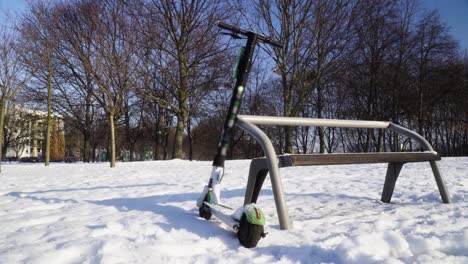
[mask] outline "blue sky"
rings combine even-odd
[[[441,20],[449,27],[452,34],[460,43],[461,48],[468,49],[468,0],[421,0],[422,6],[431,9],[436,9],[440,12]]]
[[[0,9],[20,10],[22,10],[25,8],[26,2],[23,0],[0,0]]]
[[[462,48],[468,50],[468,0],[420,0],[423,7],[431,9],[437,9],[441,16],[442,21],[446,23],[449,27],[451,32],[455,39],[459,41]],[[0,0],[0,9],[6,9],[20,12],[24,9],[26,4],[24,0]]]

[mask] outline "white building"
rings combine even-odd
[[[45,150],[45,141],[47,118],[47,112],[20,108],[11,108],[7,111],[4,134],[5,132],[6,134],[4,143],[7,147],[5,158],[16,158],[33,157],[42,158]],[[64,135],[64,128],[63,117],[57,114],[53,114],[52,117],[58,126],[59,131]]]

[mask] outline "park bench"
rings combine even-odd
[[[332,119],[298,118],[238,115],[236,125],[243,129],[259,142],[265,154],[265,158],[256,158],[252,160],[244,200],[244,204],[256,203],[264,181],[269,172],[271,184],[280,226],[281,229],[289,229],[288,214],[283,192],[283,188],[279,168],[297,166],[333,165],[379,163],[388,163],[381,201],[385,203],[390,203],[394,188],[401,169],[405,163],[420,162],[429,162],[431,166],[443,203],[451,203],[450,198],[436,161],[440,160],[440,156],[423,137],[415,132],[390,122],[373,121],[340,120]],[[393,152],[359,153],[315,154],[297,154],[277,156],[270,140],[266,134],[255,125],[311,126],[328,127],[382,129],[388,129],[396,133],[410,138],[419,142],[423,151],[415,152]]]
[[[429,161],[431,166],[444,203],[450,203],[450,199],[436,163],[440,158],[427,141],[421,136],[414,132],[389,122],[301,118],[296,118],[238,115],[242,98],[252,64],[255,47],[258,43],[269,45],[273,48],[283,49],[283,44],[268,37],[254,32],[245,30],[223,23],[217,25],[228,35],[235,39],[246,39],[246,45],[241,47],[234,76],[235,81],[230,102],[217,151],[214,157],[210,177],[197,202],[200,217],[208,220],[214,215],[220,220],[229,226],[236,232],[240,243],[247,248],[255,247],[260,239],[264,236],[265,215],[255,203],[267,174],[269,174],[277,213],[281,229],[289,229],[289,223],[288,216],[279,169],[281,167],[342,164],[375,163],[383,162],[388,163],[388,167],[381,201],[390,202],[395,184],[403,164],[410,162],[418,162]],[[404,135],[419,142],[425,151],[421,152],[401,153],[377,153],[310,155],[285,155],[277,157],[270,139],[255,125],[309,126],[342,127],[348,128],[389,129],[399,134]],[[221,203],[221,184],[224,177],[225,162],[228,149],[231,142],[234,124],[238,126],[260,142],[266,157],[252,160],[244,201],[244,205],[236,210]]]

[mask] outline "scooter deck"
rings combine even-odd
[[[234,213],[234,209],[228,206],[219,204],[213,204],[206,202],[203,203],[210,208],[213,215],[231,228],[233,229],[233,231],[237,232],[239,228],[239,220],[235,219],[232,214]]]

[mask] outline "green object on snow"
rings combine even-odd
[[[249,204],[244,207],[244,213],[247,219],[247,221],[251,224],[260,225],[264,226],[266,221],[265,218],[264,213],[262,212],[260,208],[259,208],[254,204]]]

